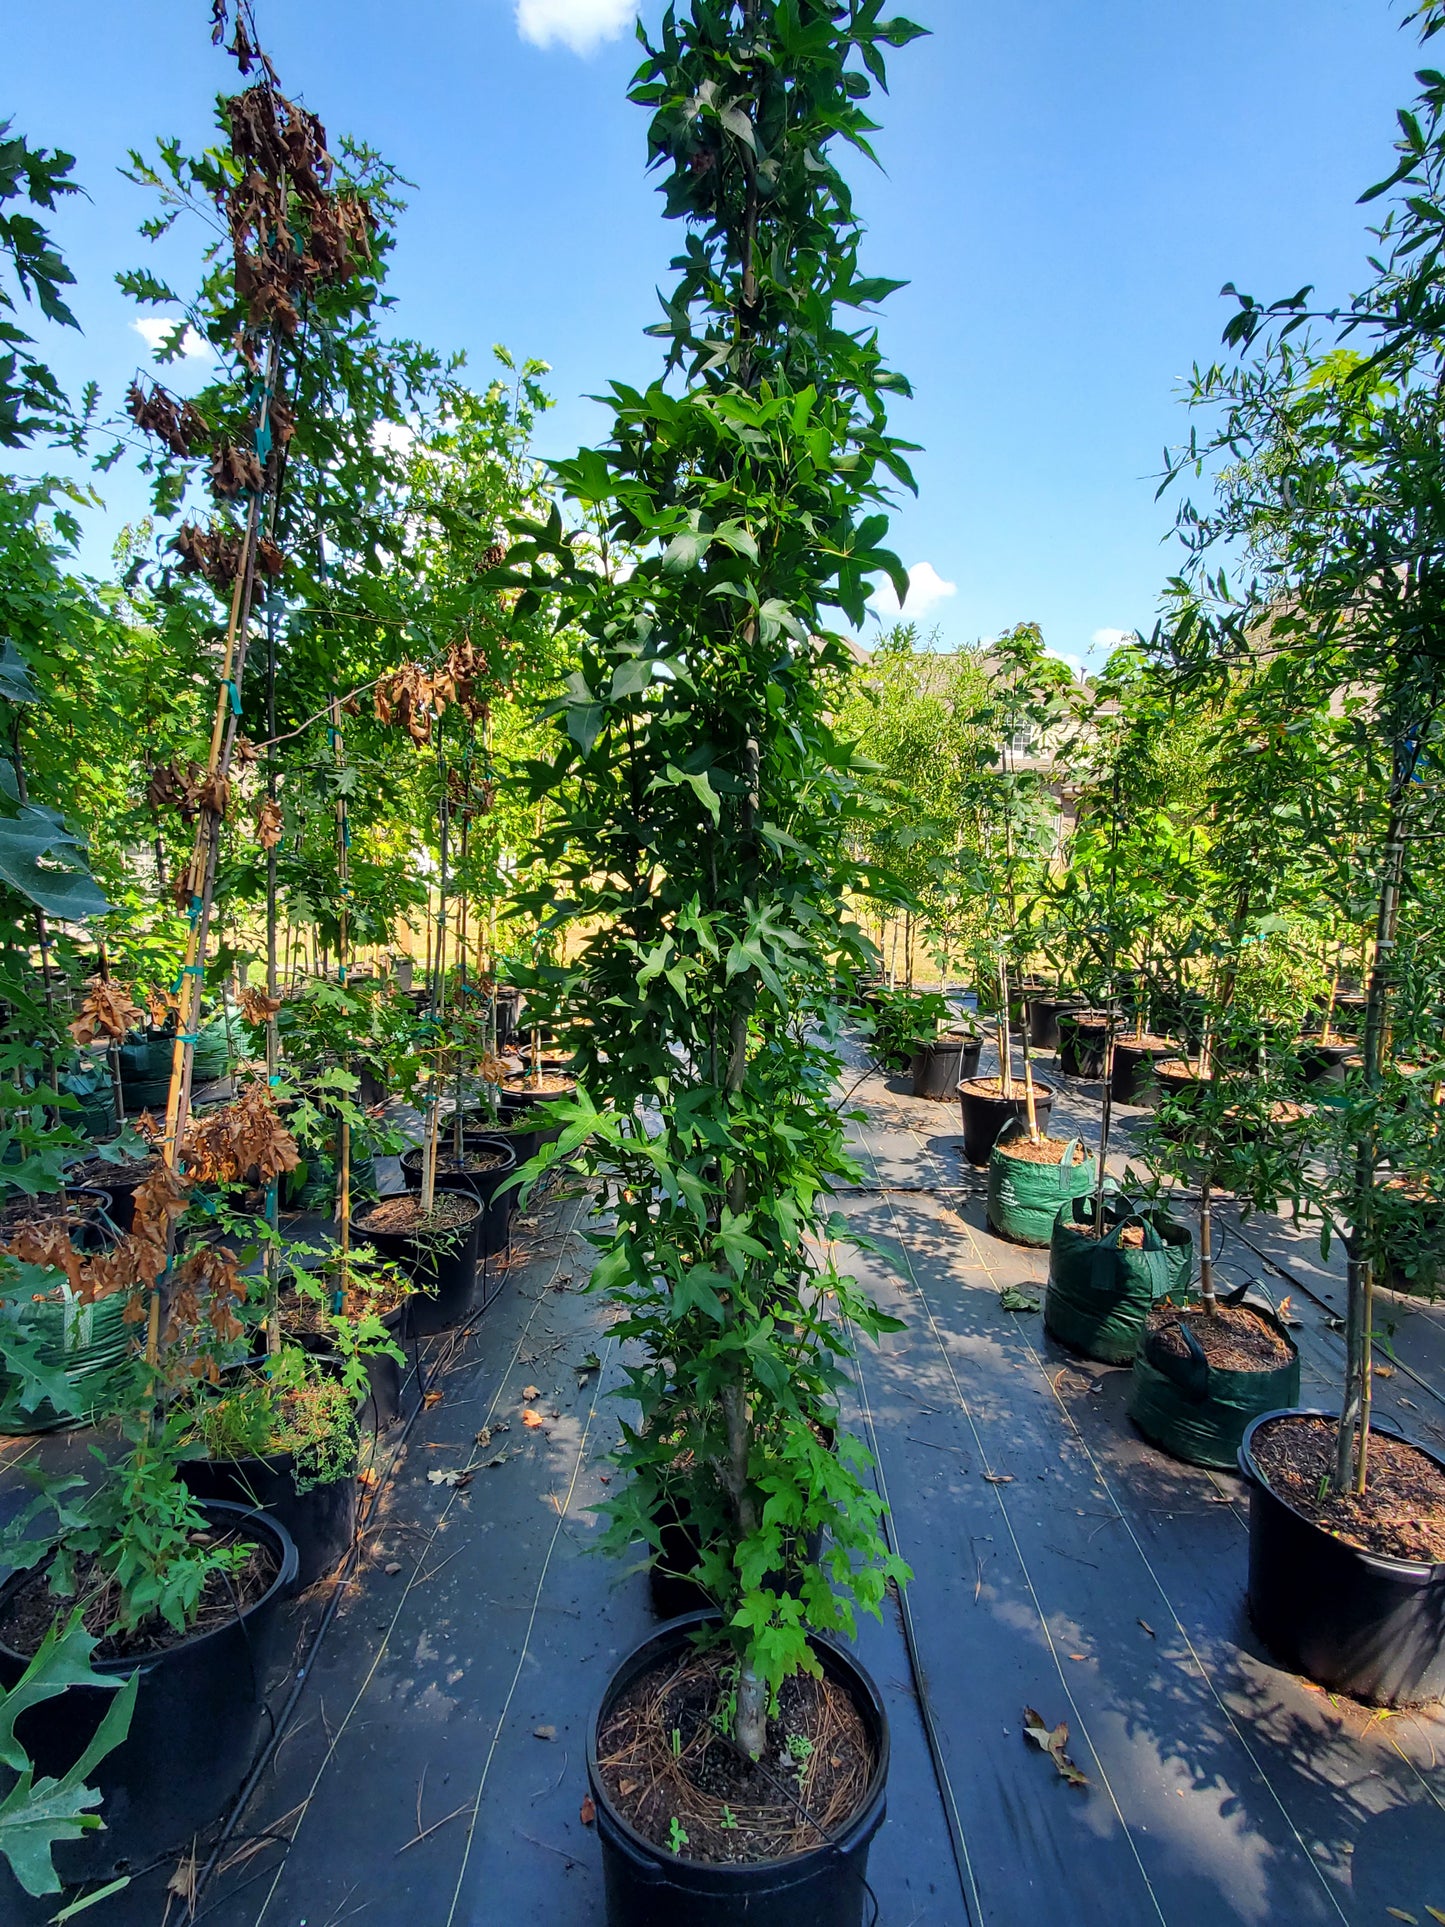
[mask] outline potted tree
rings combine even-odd
[[[639,1347],[623,1456],[634,1477],[610,1507],[612,1543],[660,1546],[666,1508],[685,1521],[712,1613],[665,1627],[614,1672],[591,1728],[589,1763],[613,1927],[652,1916],[661,1890],[694,1921],[861,1920],[865,1850],[883,1815],[889,1739],[875,1688],[836,1639],[903,1574],[878,1537],[879,1503],[837,1418],[849,1331],[880,1332],[886,1322],[831,1259],[827,1183],[850,1168],[832,1095],[839,967],[861,968],[870,951],[845,902],[861,878],[847,842],[864,815],[859,769],[833,724],[853,661],[824,613],[831,604],[860,622],[872,573],[906,584],[877,507],[905,457],[884,423],[885,370],[873,335],[839,331],[835,304],[877,301],[892,284],[860,277],[852,202],[831,150],[864,130],[864,104],[885,54],[919,29],[817,0],[780,11],[746,0],[670,10],[632,92],[652,113],[650,144],[670,213],[690,228],[679,281],[661,328],[678,381],[615,390],[613,439],[555,470],[586,534],[569,539],[560,514],[521,533],[498,583],[520,588],[522,612],[551,595],[583,641],[535,787],[556,811],[540,843],[575,936],[538,975],[597,1024],[573,1035],[576,1094],[548,1107],[562,1134],[530,1167],[577,1156],[601,1184],[613,1216],[593,1278],[623,1309],[615,1330]],[[825,1702],[845,1721],[842,1746],[818,1745]],[[823,1825],[799,1827],[794,1790]],[[659,1687],[678,1717],[657,1719]],[[662,1762],[661,1782],[629,1763]]]
[[[1194,523],[1192,564],[1203,607],[1180,661],[1208,681],[1258,637],[1259,677],[1279,683],[1281,702],[1338,715],[1325,768],[1335,782],[1313,831],[1319,850],[1356,849],[1375,901],[1358,1072],[1347,1081],[1340,1103],[1319,1111],[1320,1157],[1303,1165],[1299,1202],[1321,1215],[1323,1243],[1341,1238],[1348,1258],[1344,1396],[1338,1411],[1283,1410],[1254,1420],[1239,1451],[1251,1492],[1249,1605],[1254,1622],[1275,1655],[1322,1684],[1382,1703],[1409,1703],[1445,1690],[1445,1463],[1433,1449],[1372,1425],[1372,1370],[1382,1173],[1427,1142],[1420,1079],[1401,1072],[1419,1041],[1401,1033],[1411,1002],[1401,999],[1397,954],[1412,932],[1422,858],[1412,840],[1434,798],[1445,675],[1438,646],[1441,416],[1440,357],[1433,264],[1420,246],[1438,227],[1445,140],[1445,82],[1428,72],[1416,113],[1403,115],[1400,165],[1374,193],[1402,188],[1378,274],[1335,325],[1374,342],[1368,359],[1337,337],[1322,356],[1300,341],[1303,296],[1281,306],[1279,321],[1245,300],[1229,338],[1263,344],[1239,366],[1202,377],[1196,400],[1221,411],[1211,446],[1231,450],[1216,508]],[[1236,603],[1205,567],[1216,541],[1244,538],[1261,562],[1256,584]],[[1438,7],[1420,10],[1427,37],[1445,23]]]

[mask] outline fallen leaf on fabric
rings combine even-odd
[[[1088,1656],[1083,1653],[1072,1653],[1067,1656],[1072,1661],[1084,1661]]]
[[[1153,1629],[1145,1619],[1139,1618],[1137,1622],[1140,1627],[1152,1638],[1158,1637]]]
[[[1445,1912],[1433,1906],[1427,1904],[1426,1911],[1436,1922],[1442,1923],[1442,1927],[1445,1927]]]
[[[522,1417],[524,1426],[533,1429],[543,1426],[544,1419],[535,1411],[528,1409],[523,1412]]]
[[[474,1435],[474,1442],[484,1448],[489,1445],[496,1436],[509,1430],[509,1424],[505,1422],[495,1422],[486,1426],[480,1431]]]
[[[552,1725],[541,1725],[533,1728],[533,1736],[543,1741],[554,1741],[556,1737],[556,1728]]]
[[[540,1396],[540,1389],[534,1385],[530,1386],[524,1387],[521,1395],[525,1401],[531,1402]]]
[[[437,1468],[427,1472],[428,1482],[436,1486],[455,1487],[463,1487],[470,1482],[471,1474],[454,1468],[448,1469]]]
[[[385,1575],[394,1576],[400,1573],[401,1569],[400,1562],[393,1561],[388,1563],[384,1568]]]
[[[1419,1927],[1418,1917],[1406,1911],[1390,1906],[1385,1911],[1391,1917],[1399,1921],[1407,1923],[1407,1927]]]
[[[1072,1786],[1084,1787],[1088,1785],[1087,1777],[1065,1753],[1070,1730],[1064,1721],[1051,1729],[1034,1709],[1025,1707],[1023,1715],[1025,1737],[1051,1757],[1059,1774]]]
[[[505,1463],[510,1455],[504,1448],[488,1460],[483,1461],[482,1469],[492,1469]]]
[[[441,1390],[434,1389],[425,1392],[423,1402],[425,1407],[429,1408],[439,1404],[445,1395]]]
[[[596,1814],[595,1803],[589,1794],[583,1798],[579,1811],[580,1823],[589,1828],[595,1824]]]
[[[1014,1482],[1013,1475],[1003,1475],[990,1472],[984,1472],[983,1477],[986,1482],[996,1485],[1000,1485]]]
[[[359,1470],[356,1475],[357,1482],[364,1487],[374,1487],[379,1481],[379,1476],[375,1469],[370,1467],[366,1467]]]
[[[1002,1310],[1012,1312],[1036,1312],[1040,1309],[1038,1301],[1017,1288],[1012,1286],[1007,1286],[1000,1292],[999,1303]]]

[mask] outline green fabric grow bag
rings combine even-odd
[[[63,1373],[77,1393],[77,1412],[61,1413],[44,1397],[32,1408],[20,1403],[21,1380],[7,1372],[0,1372],[0,1433],[33,1434],[88,1422],[109,1409],[128,1369],[139,1327],[124,1322],[127,1294],[120,1291],[91,1305],[79,1304],[66,1287],[26,1306],[23,1331],[40,1364]]]
[[[1053,1337],[1090,1357],[1118,1365],[1132,1362],[1141,1341],[1148,1311],[1157,1299],[1187,1294],[1192,1273],[1192,1236],[1162,1205],[1137,1209],[1125,1198],[1105,1202],[1106,1235],[1099,1242],[1084,1233],[1091,1228],[1091,1200],[1080,1198],[1059,1208],[1050,1240],[1050,1268],[1044,1306],[1044,1326]],[[1143,1249],[1122,1248],[1119,1237],[1128,1225],[1143,1225]]]
[[[1249,1424],[1264,1412],[1295,1407],[1300,1403],[1300,1362],[1296,1348],[1270,1305],[1242,1298],[1245,1287],[1222,1302],[1244,1303],[1263,1316],[1290,1348],[1290,1359],[1273,1370],[1249,1372],[1212,1367],[1196,1345],[1183,1360],[1159,1346],[1156,1333],[1147,1334],[1136,1356],[1127,1413],[1147,1439],[1173,1457],[1197,1465],[1234,1471],[1242,1438]]]
[[[141,1040],[122,1044],[119,1048],[122,1088],[128,1111],[164,1105],[168,1099],[174,1041],[174,1034],[149,1032]],[[192,1087],[224,1077],[229,1059],[229,1043],[225,1019],[217,1019],[200,1030],[193,1054]]]
[[[1020,1243],[1040,1247],[1049,1245],[1061,1205],[1093,1192],[1097,1167],[1092,1155],[1073,1162],[1080,1139],[1070,1139],[1059,1165],[1043,1165],[1005,1156],[1002,1146],[1025,1132],[1023,1126],[1006,1127],[989,1156],[987,1188],[987,1215],[990,1226],[999,1234]]]

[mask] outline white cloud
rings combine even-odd
[[[1112,651],[1136,639],[1137,631],[1103,626],[1092,633],[1090,641],[1093,646]]]
[[[370,438],[374,450],[390,449],[403,454],[409,453],[416,441],[416,432],[410,425],[379,419],[371,425]]]
[[[931,563],[925,561],[914,565],[908,570],[909,590],[906,605],[901,606],[891,583],[885,578],[876,589],[871,599],[871,605],[879,618],[891,620],[903,615],[912,620],[919,618],[937,603],[957,594],[957,585],[942,578]]]
[[[133,319],[131,326],[147,343],[152,350],[158,350],[167,340],[177,324],[177,319],[154,316],[145,316]],[[187,358],[214,360],[214,351],[209,343],[188,324],[182,339],[182,354]]]
[[[590,54],[604,41],[616,37],[630,26],[636,14],[636,0],[516,0],[516,22],[522,38],[544,48],[560,43],[580,55]]]

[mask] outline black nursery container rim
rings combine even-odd
[[[878,1735],[877,1757],[864,1794],[852,1814],[835,1831],[835,1836],[797,1854],[774,1859],[743,1862],[690,1861],[685,1864],[705,1872],[709,1880],[735,1881],[739,1888],[751,1884],[761,1875],[795,1870],[812,1858],[834,1851],[864,1820],[885,1790],[891,1761],[891,1731],[882,1695],[860,1662],[841,1641],[826,1633],[809,1632],[809,1643],[846,1667],[850,1684],[860,1687],[872,1712]],[[606,1687],[589,1718],[587,1732],[587,1765],[591,1784],[612,1825],[643,1855],[660,1858],[668,1851],[635,1829],[619,1812],[602,1781],[599,1758],[599,1731],[619,1680],[631,1680],[635,1663],[647,1649],[706,1625],[723,1625],[720,1613],[706,1608],[667,1620],[629,1648],[612,1670]]]
[[[1275,1420],[1286,1418],[1322,1418],[1337,1426],[1342,1414],[1319,1407],[1294,1406],[1277,1409],[1257,1415],[1247,1426],[1238,1449],[1238,1462],[1241,1474],[1249,1485],[1256,1486],[1300,1521],[1375,1568],[1392,1575],[1426,1581],[1445,1578],[1445,1561],[1414,1560],[1376,1552],[1359,1546],[1303,1512],[1270,1484],[1252,1455],[1251,1444],[1256,1431]],[[1417,1439],[1409,1438],[1393,1421],[1372,1417],[1372,1429],[1382,1432],[1418,1450],[1445,1474],[1445,1458]]]
[[[235,1521],[254,1525],[273,1538],[280,1556],[276,1572],[267,1591],[231,1616],[200,1633],[188,1634],[172,1645],[147,1654],[90,1659],[92,1668],[96,1673],[128,1675],[133,1672],[148,1672],[164,1662],[171,1654],[195,1651],[232,1631],[295,1582],[299,1561],[296,1545],[286,1527],[264,1508],[229,1500],[197,1500],[202,1512],[234,1515]],[[42,1567],[14,1573],[0,1586],[0,1597],[19,1588],[20,1584],[33,1578]],[[35,1656],[23,1654],[0,1639],[0,1651],[22,1668]]]

